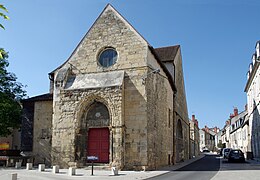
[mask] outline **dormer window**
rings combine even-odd
[[[103,67],[109,67],[115,64],[117,60],[118,55],[116,50],[112,48],[108,48],[104,50],[100,53],[98,60],[99,64]]]

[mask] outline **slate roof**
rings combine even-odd
[[[52,101],[53,99],[53,94],[47,93],[48,94],[44,94],[37,96],[36,96],[26,99],[22,100],[22,102],[37,101]]]
[[[176,45],[174,46],[163,47],[157,48],[154,49],[156,53],[162,62],[165,62],[174,61],[174,59],[180,47],[180,45]]]

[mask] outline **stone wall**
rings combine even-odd
[[[33,130],[34,128],[33,135],[33,154],[35,158],[34,162],[35,164],[44,163],[48,166],[52,165],[51,164],[51,138],[52,132],[51,134],[52,124],[52,116],[53,112],[52,105],[52,101],[36,101],[34,107],[34,117]]]
[[[33,129],[34,111],[34,102],[32,101],[22,101],[23,109],[22,121],[21,126],[21,150],[24,151],[32,151],[33,147]]]
[[[169,164],[173,158],[173,129],[174,125],[173,106],[173,92],[166,75],[148,48],[148,44],[123,17],[112,8],[108,6],[99,17],[66,62],[52,73],[55,82],[51,84],[54,94],[54,102],[53,106],[54,112],[53,119],[52,154],[53,165],[58,164],[62,167],[75,166],[79,166],[83,164],[86,157],[86,137],[88,129],[85,121],[88,108],[93,101],[102,102],[108,108],[110,115],[110,122],[109,126],[110,134],[110,165],[114,165],[120,168],[129,169],[155,169],[158,167]],[[66,89],[66,81],[85,74],[104,74],[113,72],[114,71],[124,71],[124,75],[123,84],[119,86],[100,86],[93,88],[71,89]],[[117,60],[114,65],[107,67],[102,67],[98,61],[99,54],[106,48],[112,48],[116,50],[118,54]],[[59,72],[61,73],[63,69],[69,69],[64,75],[64,80],[58,82]],[[151,71],[160,67],[160,74],[151,73]],[[179,103],[180,108],[184,107]],[[79,145],[83,145],[80,149]]]
[[[149,69],[147,79],[145,83],[147,96],[147,130],[148,138],[147,142],[148,160],[148,169],[156,169],[160,167],[172,164],[173,154],[173,107],[173,91],[165,74],[155,59],[155,57],[148,51],[148,65],[153,68]],[[161,69],[159,73],[150,73],[153,69],[157,69]]]
[[[55,163],[60,163],[65,166],[70,165],[75,165],[75,138],[79,122],[81,117],[74,114],[80,114],[81,108],[85,109],[88,104],[80,106],[80,102],[84,99],[89,99],[89,97],[98,97],[104,101],[111,112],[111,124],[114,134],[113,146],[111,150],[112,154],[110,158],[110,162],[116,164],[120,167],[147,164],[146,159],[146,114],[145,89],[142,83],[142,77],[146,72],[146,55],[148,47],[146,41],[112,8],[108,7],[97,20],[75,50],[67,62],[61,67],[66,67],[71,68],[71,74],[75,75],[87,73],[95,73],[125,70],[124,87],[124,91],[113,88],[103,88],[66,91],[61,87],[54,89],[54,110],[53,133],[53,140],[52,145],[55,152],[53,152],[53,159]],[[98,60],[99,54],[105,47],[113,47],[118,53],[118,58],[116,63],[112,66],[105,68],[99,65]],[[60,158],[61,153],[64,157]],[[121,98],[119,102],[117,98]]]
[[[183,70],[181,53],[180,48],[177,53],[174,61],[175,67],[175,85],[176,83],[177,92],[175,98],[175,107],[176,119],[175,123],[177,124],[177,120],[181,120],[182,129],[183,133],[183,148],[184,152],[182,152],[177,149],[176,150],[176,156],[178,156],[178,153],[182,153],[184,155],[182,155],[185,161],[186,160],[189,158],[189,122],[187,104],[186,99],[186,95],[184,81],[184,77]],[[175,132],[179,131],[177,129],[176,130],[177,126],[175,126]]]
[[[57,164],[62,167],[75,166],[79,166],[83,164],[86,159],[86,150],[81,148],[76,149],[79,145],[86,146],[86,141],[77,142],[77,137],[80,136],[84,130],[88,130],[86,119],[86,114],[89,106],[95,101],[100,102],[107,106],[110,114],[110,126],[109,124],[110,131],[113,135],[110,140],[111,148],[114,148],[113,152],[110,156],[111,164],[117,164],[120,168],[122,165],[122,158],[123,149],[122,139],[124,131],[124,123],[122,120],[122,87],[113,87],[109,88],[96,89],[66,90],[61,90],[59,94],[59,101],[55,102],[54,106],[56,109],[54,116],[53,125],[52,152],[52,156],[53,164]],[[83,133],[85,136],[85,141],[88,135]],[[83,154],[78,157],[77,154]],[[84,152],[78,152],[83,150]]]

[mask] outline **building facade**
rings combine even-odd
[[[247,95],[248,115],[249,119],[249,132],[250,136],[251,148],[249,145],[248,150],[252,152],[254,157],[256,158],[260,158],[260,113],[259,115],[260,108],[259,104],[260,100],[260,70],[259,66],[260,54],[260,42],[259,40],[256,44],[255,48],[255,52],[252,56],[252,60],[249,66],[249,70],[247,74],[247,81],[245,89],[245,91]]]
[[[203,128],[199,130],[200,138],[200,151],[203,152],[203,150],[214,151],[216,150],[215,145],[215,133],[209,130],[209,129],[206,125],[205,128]]]
[[[29,144],[34,154],[40,154],[44,156],[38,162],[43,160],[53,165],[59,165],[63,167],[75,166],[80,167],[88,163],[87,156],[98,156],[97,162],[107,164],[123,169],[154,169],[188,159],[189,155],[189,125],[183,75],[180,45],[154,49],[111,5],[107,5],[103,11],[76,48],[66,62],[49,74],[50,82],[50,93],[48,94],[28,99],[29,106],[34,109],[28,115],[34,123],[27,123],[27,128],[32,130],[32,143],[21,143],[25,146]],[[24,110],[30,112],[30,108]]]
[[[198,121],[195,117],[195,115],[192,115],[192,119],[190,121],[190,158],[197,157],[200,153],[200,137],[199,130]]]
[[[244,112],[238,113],[231,119],[230,134],[230,147],[234,149],[238,149],[245,150],[243,149],[247,147],[245,147],[243,142],[244,140],[243,136],[243,132],[242,125],[243,125],[247,115],[247,111],[242,111]]]

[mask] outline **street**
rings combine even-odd
[[[252,161],[248,161],[245,163],[228,163],[227,160],[222,158],[217,155],[210,154],[206,154],[205,157],[188,165],[184,167],[174,171],[169,171],[171,172],[155,177],[149,179],[152,180],[163,180],[161,179],[168,180],[172,179],[177,180],[208,180],[210,179],[215,180],[219,180],[234,179],[238,180],[247,179],[253,180],[251,179],[259,179],[260,175],[260,164]]]
[[[195,180],[208,180],[215,176],[219,170],[220,168],[220,161],[219,156],[215,155],[206,155],[205,157],[186,166],[175,171],[172,171],[166,174],[152,178],[150,179],[153,180],[161,179],[168,180],[173,180],[171,179],[178,180],[190,180],[188,179]]]

